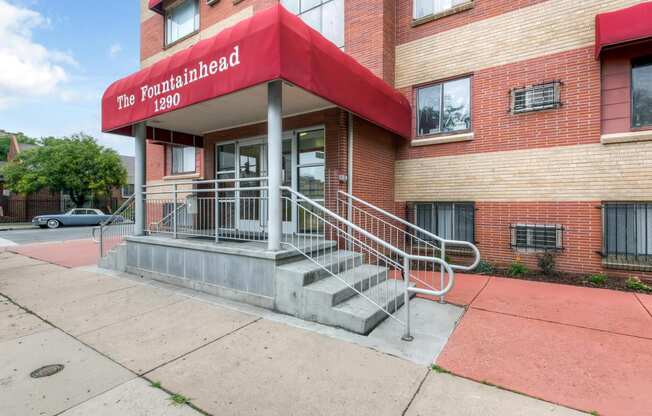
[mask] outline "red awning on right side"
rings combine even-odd
[[[631,7],[611,12],[596,15],[596,34],[595,55],[597,60],[604,48],[634,41],[652,38],[652,2],[646,2]]]

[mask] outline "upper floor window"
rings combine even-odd
[[[316,30],[340,48],[344,48],[344,0],[281,0],[282,5],[293,13],[299,16],[303,21]]]
[[[431,15],[438,14],[462,4],[469,3],[469,0],[414,0],[413,19],[419,19]]]
[[[171,146],[171,174],[195,173],[196,152],[194,147],[186,146]]]
[[[467,130],[471,128],[470,88],[470,78],[464,78],[418,88],[417,93],[417,135],[421,136],[445,132]]]
[[[181,0],[165,10],[165,23],[166,45],[171,44],[199,30],[199,9],[198,0]]]
[[[636,128],[641,127],[652,127],[652,56],[647,59],[633,62],[632,67],[632,126]]]

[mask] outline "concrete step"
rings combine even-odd
[[[381,306],[390,313],[393,313],[404,304],[404,300],[403,281],[399,280],[389,279],[381,283],[362,292],[362,294],[371,299],[378,305],[373,304],[369,299],[359,295],[355,296],[340,304],[332,308],[334,325],[344,328],[353,332],[366,335],[389,316],[376,305]],[[414,293],[410,295],[413,297]]]
[[[325,278],[331,276],[329,272],[337,274],[342,273],[361,264],[363,258],[361,254],[350,251],[333,249],[332,251],[327,253],[306,259],[301,260],[278,266],[277,273],[284,278],[287,277],[295,281],[302,286],[306,286]]]
[[[367,264],[362,264],[337,275],[339,277],[329,276],[305,287],[308,303],[317,302],[324,305],[334,306],[347,300],[356,295],[358,292],[367,290],[371,287],[378,285],[387,279],[388,269],[385,267]]]

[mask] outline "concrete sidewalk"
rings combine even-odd
[[[146,282],[63,267],[5,252],[0,254],[0,302],[0,414],[41,415],[191,415],[200,413],[187,405],[172,405],[171,394],[181,403],[185,397],[198,409],[210,415],[262,414],[269,415],[332,414],[379,415],[494,415],[509,416],[578,415],[576,411],[446,374],[440,374],[422,365],[335,336],[338,330],[251,308],[241,308],[206,295],[189,297],[187,291],[167,288]],[[64,364],[61,373],[38,379],[30,378],[30,371],[49,364]],[[163,389],[151,387],[150,382],[159,382]]]

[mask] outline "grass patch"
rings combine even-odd
[[[598,273],[600,274],[593,274],[588,277],[587,281],[591,284],[597,286],[604,286],[607,282],[608,278],[606,275],[602,274]]]
[[[599,413],[596,411],[592,411],[591,410],[590,415],[595,416],[599,416]]]
[[[188,404],[190,401],[190,399],[180,394],[175,393],[175,394],[170,395],[169,399],[173,404],[181,406],[184,405]]]
[[[652,291],[652,287],[649,286],[641,281],[638,277],[634,276],[630,276],[626,281],[625,283],[627,288],[631,289],[632,290],[644,292],[648,292]]]
[[[450,374],[450,371],[442,367],[435,364],[434,363],[431,367],[432,370],[438,373],[449,374]]]
[[[150,382],[150,387],[160,389],[162,388],[161,383],[160,381]]]

